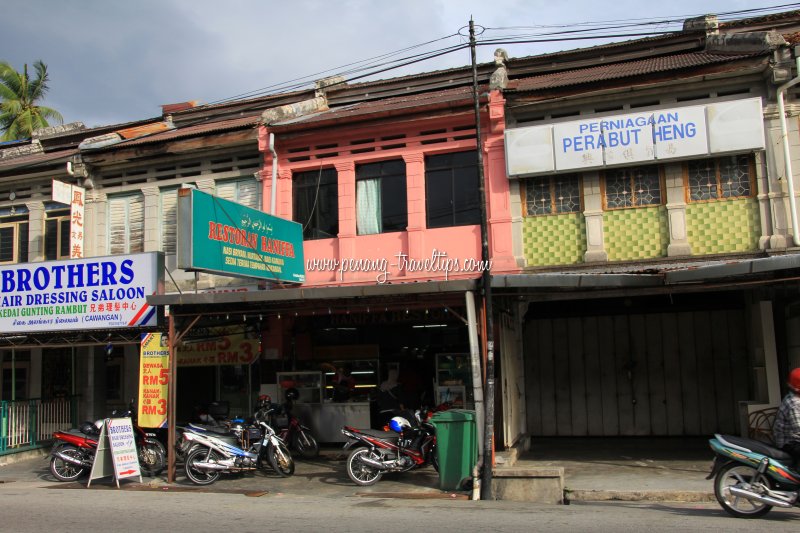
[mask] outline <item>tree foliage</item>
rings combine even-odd
[[[18,72],[5,61],[0,61],[0,129],[3,133],[0,140],[4,141],[30,138],[33,131],[40,128],[49,126],[48,119],[53,120],[60,124],[64,121],[59,111],[37,104],[42,100],[48,89],[48,75],[46,65],[41,61],[36,61],[33,65],[36,77],[30,78],[28,74],[28,65],[25,64],[22,72]]]

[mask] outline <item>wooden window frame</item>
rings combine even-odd
[[[538,217],[555,216],[579,213],[583,213],[584,209],[584,196],[583,177],[581,173],[567,173],[569,174],[538,176],[531,178],[526,178],[521,180],[522,188],[522,211],[524,217]],[[558,212],[556,208],[555,180],[564,176],[569,176],[577,178],[579,194],[578,202],[579,202],[577,211]],[[551,204],[551,212],[543,214],[528,213],[528,184],[538,179],[545,179],[549,179],[549,184]]]
[[[687,161],[682,164],[682,168],[684,188],[684,196],[686,204],[699,204],[713,202],[734,200],[739,199],[752,198],[756,196],[755,161],[753,154],[733,154],[735,155],[713,157],[700,160]],[[749,194],[741,196],[731,196],[725,197],[721,196],[722,188],[720,167],[719,162],[728,157],[747,157],[748,174],[750,189]],[[692,191],[689,180],[689,163],[696,162],[705,161],[708,160],[713,161],[718,196],[716,198],[700,199],[692,199]]]
[[[28,262],[28,257],[20,257],[23,253],[27,254],[29,251],[28,241],[30,228],[29,221],[26,216],[24,219],[15,220],[11,220],[0,222],[0,229],[13,227],[13,240],[12,259],[9,261],[0,261],[0,264],[11,264],[24,263]],[[25,232],[25,236],[24,240],[20,238],[21,227],[26,225]]]
[[[606,169],[601,174],[600,186],[602,198],[603,211],[614,211],[628,209],[639,209],[653,207],[664,206],[666,202],[666,187],[665,170],[663,164],[656,164],[654,165],[645,165],[629,166],[616,169]],[[619,170],[631,170],[644,167],[655,167],[658,173],[659,193],[660,199],[659,203],[640,205],[629,205],[618,207],[609,207],[607,200],[607,173]]]
[[[52,211],[46,213],[45,224],[44,242],[45,260],[58,260],[71,258],[70,250],[71,234],[71,222],[69,209],[61,209]],[[52,237],[47,230],[47,223],[55,221],[56,233],[54,237],[56,241],[56,257],[47,257],[48,239]],[[67,251],[66,256],[62,252],[65,238]],[[68,223],[66,234],[63,230],[64,222]]]

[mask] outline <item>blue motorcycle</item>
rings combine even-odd
[[[738,518],[756,518],[764,515],[774,507],[789,508],[800,505],[800,471],[790,455],[761,441],[734,436],[717,434],[708,442],[715,455],[715,462],[711,473],[706,479],[714,479],[714,490],[716,498],[725,511]]]

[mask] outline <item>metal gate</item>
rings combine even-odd
[[[526,383],[526,407],[529,432],[535,436],[673,436],[708,435],[717,432],[736,433],[739,400],[749,400],[749,375],[744,311],[738,310],[703,311],[542,319],[529,320],[525,325],[524,340]]]

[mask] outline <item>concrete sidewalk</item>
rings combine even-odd
[[[564,469],[564,503],[572,501],[660,501],[697,502],[714,501],[712,482],[705,479],[711,468],[713,457],[705,439],[601,438],[537,438],[532,441],[531,449],[510,463],[507,454],[499,453],[495,473],[507,468],[536,470],[540,472]],[[431,467],[400,474],[388,474],[372,487],[358,487],[347,477],[341,448],[323,448],[319,458],[311,460],[296,459],[296,473],[288,478],[281,478],[269,469],[244,475],[224,475],[210,487],[197,487],[188,481],[179,465],[175,483],[167,485],[165,473],[155,479],[143,478],[144,484],[125,480],[122,485],[129,490],[148,489],[215,492],[239,492],[243,494],[272,493],[337,497],[358,496],[416,498],[470,498],[470,492],[451,492],[439,490],[439,476]],[[84,488],[87,480],[71,484],[57,483],[49,473],[46,450],[18,454],[18,462],[0,465],[0,483],[31,483],[43,488]],[[92,482],[92,489],[115,486],[110,477]],[[16,457],[11,455],[2,457],[7,463]]]
[[[704,479],[711,471],[713,456],[705,438],[534,438],[529,452],[522,453],[514,464],[519,467],[564,467],[565,497],[567,501],[664,501],[693,502],[714,501],[712,481]]]
[[[237,493],[247,495],[274,494],[302,496],[312,494],[317,497],[331,497],[432,498],[469,499],[469,493],[443,491],[439,489],[439,477],[435,470],[429,467],[404,473],[384,475],[377,484],[367,487],[356,486],[348,477],[345,470],[345,457],[339,447],[322,449],[318,458],[308,460],[295,457],[295,474],[287,478],[280,477],[270,469],[244,474],[222,475],[218,481],[211,485],[203,487],[192,484],[185,476],[182,465],[178,465],[174,484],[167,483],[166,472],[154,478],[143,477],[143,483],[128,479],[120,481],[122,490],[161,490]],[[64,483],[56,481],[49,472],[49,459],[45,450],[4,456],[6,464],[0,463],[0,486],[7,484],[18,484],[53,489],[86,488],[88,476],[74,483]],[[91,489],[117,488],[112,478],[108,477],[92,481]]]

